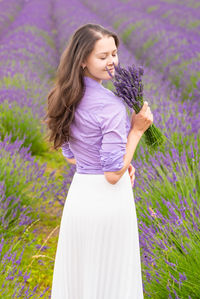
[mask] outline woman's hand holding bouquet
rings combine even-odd
[[[131,129],[132,129],[138,132],[142,136],[145,131],[152,125],[153,121],[153,115],[151,111],[147,101],[145,101],[142,108],[139,113],[136,114],[136,113],[137,112],[133,111],[131,119]]]

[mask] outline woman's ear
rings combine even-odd
[[[86,66],[86,61],[84,59],[81,64],[81,67],[84,69]]]

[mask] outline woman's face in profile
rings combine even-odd
[[[115,71],[113,63],[118,66],[118,60],[117,47],[116,47],[114,38],[109,36],[105,36],[96,42],[93,50],[89,56],[86,61],[86,63],[81,65],[86,68],[84,70],[84,75],[90,77],[94,79],[100,83],[102,83],[102,80],[107,80],[111,79],[111,77],[106,70],[106,66],[111,72],[113,76]]]

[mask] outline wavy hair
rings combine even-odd
[[[45,138],[50,142],[53,142],[53,149],[58,149],[64,142],[68,142],[70,138],[74,139],[70,132],[70,125],[73,121],[76,107],[82,99],[85,90],[84,81],[84,70],[81,65],[82,65],[93,50],[96,42],[104,36],[111,36],[114,38],[117,49],[119,45],[118,36],[114,33],[97,24],[88,23],[78,28],[71,37],[67,46],[61,56],[59,64],[56,73],[54,85],[48,95],[48,101],[46,114],[43,120],[47,125],[49,132]]]

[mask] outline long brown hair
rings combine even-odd
[[[81,65],[87,58],[94,48],[96,41],[100,40],[104,36],[111,36],[114,38],[117,49],[119,45],[119,40],[116,34],[106,29],[100,25],[88,23],[78,28],[71,37],[67,46],[61,56],[59,65],[56,73],[54,86],[48,94],[48,105],[46,114],[43,120],[47,125],[47,126],[50,131],[46,137],[50,143],[53,141],[53,148],[56,149],[60,147],[64,142],[69,141],[69,138],[73,138],[70,133],[70,125],[74,118],[75,110],[76,107],[80,101],[84,94],[85,89],[83,75],[84,77],[84,71]]]

